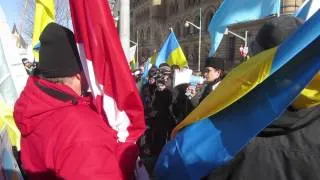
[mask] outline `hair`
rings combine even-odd
[[[160,68],[164,66],[170,67],[171,66],[167,63],[162,63],[159,65],[159,69]]]
[[[44,75],[39,75],[40,78],[48,81],[53,83],[57,83],[68,84],[72,81],[72,77],[61,77],[49,78],[42,76]]]
[[[175,64],[174,63],[171,67],[172,70],[179,69],[181,68],[177,65]]]
[[[22,62],[28,61],[28,59],[26,58],[22,58]]]
[[[220,80],[224,79],[227,74],[226,71],[220,69],[220,74],[219,78]]]

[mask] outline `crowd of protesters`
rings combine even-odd
[[[148,70],[146,69],[148,75],[145,79],[141,78],[144,72],[143,67],[133,71],[133,75],[140,90],[141,97],[144,105],[145,117],[147,128],[145,135],[140,139],[141,155],[144,160],[150,173],[163,147],[170,139],[170,134],[175,126],[180,122],[212,91],[217,87],[224,76],[225,75],[223,62],[216,61],[212,58],[208,58],[202,73],[200,72],[192,72],[193,76],[197,76],[203,78],[204,80],[197,83],[174,83],[175,77],[181,71],[187,70],[192,71],[185,67],[180,67],[177,65],[169,65],[165,63],[160,64],[159,67],[153,66]]]
[[[22,61],[28,73],[38,75],[29,79],[26,87],[16,104],[14,114],[16,122],[23,136],[21,156],[22,164],[25,172],[30,179],[56,179],[60,177],[67,179],[80,179],[84,177],[119,179],[127,179],[116,165],[118,160],[114,152],[116,143],[105,124],[91,107],[87,95],[83,93],[88,87],[83,81],[83,71],[75,45],[73,33],[69,30],[56,24],[50,24],[45,30],[40,39],[41,42],[48,42],[53,44],[54,49],[62,44],[68,45],[64,53],[57,53],[53,50],[47,51],[48,44],[43,43],[39,53],[43,59],[39,64],[33,64],[24,59]],[[288,107],[282,116],[264,130],[226,166],[222,167],[208,175],[205,179],[242,179],[238,177],[269,179],[288,179],[284,177],[297,177],[293,179],[315,179],[319,177],[318,169],[319,141],[319,105],[314,107],[300,110]],[[146,69],[140,68],[132,72],[136,81],[144,107],[147,130],[138,142],[140,149],[140,155],[151,175],[155,163],[163,147],[170,139],[170,134],[175,126],[188,116],[208,95],[218,87],[226,72],[223,62],[208,58],[202,72],[193,72],[192,76],[201,77],[205,81],[176,83],[175,78],[179,73],[190,69],[165,63]],[[299,27],[302,23],[295,19],[284,16],[264,25],[256,37],[256,43],[253,47],[253,55],[276,46]],[[52,58],[53,54],[59,54],[59,62]],[[253,164],[258,164],[260,168],[251,171]],[[33,105],[31,110],[24,111],[31,102]],[[56,156],[58,151],[64,152],[62,156]],[[81,110],[75,109],[75,105],[81,105]],[[39,72],[34,71],[35,66],[39,66]],[[63,66],[66,61],[71,66]],[[281,178],[277,177],[278,173],[283,174]],[[147,77],[142,76],[147,70]],[[52,174],[51,170],[59,174]],[[53,164],[53,159],[58,163]],[[40,121],[44,122],[39,126]],[[53,143],[48,139],[53,139]],[[83,157],[80,162],[79,157]],[[33,172],[42,172],[41,174]]]

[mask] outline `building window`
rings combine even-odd
[[[189,31],[188,34],[190,35],[194,34],[194,31],[196,28],[190,25],[189,27]]]
[[[234,36],[230,37],[229,38],[228,48],[229,50],[228,54],[229,58],[228,57],[229,61],[233,62],[235,59],[235,46],[236,40]]]
[[[194,21],[195,23],[195,25],[199,26],[200,24],[200,16],[198,15],[197,14]],[[194,27],[194,32],[195,34],[199,34],[199,29],[195,28]]]
[[[189,34],[190,30],[190,26],[186,27],[184,26],[183,36],[187,36]]]
[[[179,37],[181,36],[180,28],[180,24],[178,21],[176,24],[175,31],[176,34],[178,38]]]
[[[144,31],[142,29],[140,32],[140,40],[143,41],[144,39]]]
[[[148,48],[147,51],[147,57],[149,57],[153,54],[151,54],[151,49]]]
[[[179,11],[179,4],[176,0],[175,5],[175,12],[178,13]]]
[[[151,36],[150,31],[150,27],[148,27],[147,32],[147,36],[146,34],[147,38],[146,36],[147,40],[150,40],[150,34]]]
[[[189,47],[188,46],[184,46],[184,49],[183,50],[186,58],[187,57],[188,58],[189,57],[189,53],[188,50],[189,52]],[[189,62],[189,59],[187,59],[188,60]]]

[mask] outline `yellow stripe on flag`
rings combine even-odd
[[[149,58],[151,59],[150,63],[153,65],[155,65],[156,60],[157,56],[157,53],[155,53]]]
[[[215,90],[211,93],[200,103],[198,107],[194,110],[179,124],[175,128],[172,133],[173,137],[181,129],[186,126],[205,118],[217,113],[230,105],[242,97],[249,92],[268,77],[271,69],[271,67],[277,48],[272,48],[261,53],[251,58],[247,61],[241,64],[230,72],[223,80]]]
[[[32,47],[35,47],[39,42],[39,38],[43,30],[47,25],[48,24],[55,21],[55,9],[54,0],[36,0],[36,5],[34,17],[34,27],[32,41]],[[35,59],[39,60],[39,56],[38,52],[34,51],[34,55]]]
[[[17,150],[20,150],[20,139],[21,135],[20,132],[16,126],[15,121],[14,123],[13,113],[12,109],[11,109],[3,103],[5,102],[0,101],[0,129],[6,128],[5,129],[7,130],[10,141],[12,145],[17,147]]]
[[[293,107],[297,109],[303,109],[311,107],[318,105],[320,105],[320,72],[317,73],[317,74],[304,90],[301,93],[293,103]]]
[[[180,46],[174,50],[170,55],[167,61],[168,64],[171,65],[179,65],[181,67],[188,66],[188,63],[184,54]]]

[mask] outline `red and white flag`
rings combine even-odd
[[[124,53],[120,41],[108,3],[104,0],[70,0],[70,5],[75,37],[77,42],[82,63],[83,63],[85,72],[90,81],[90,88],[95,98],[95,103],[99,112],[106,114],[109,124],[117,133],[118,141],[123,142],[136,142],[138,138],[142,135],[145,129],[144,115],[142,102],[133,79]]]
[[[134,166],[135,160],[133,152],[126,152],[133,147],[126,146],[125,144],[134,144],[144,132],[145,128],[144,114],[142,102],[129,68],[128,63],[122,48],[120,41],[108,3],[104,0],[69,0],[75,36],[77,43],[81,60],[89,85],[94,97],[96,107],[99,113],[106,117],[110,126],[117,134],[117,140],[121,145],[117,153],[121,155],[123,153],[131,154],[132,161]]]

